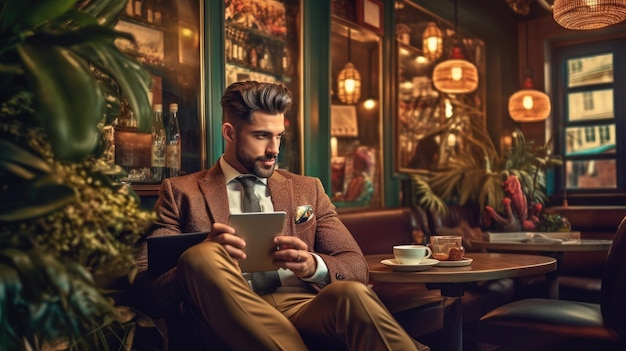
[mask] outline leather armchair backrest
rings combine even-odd
[[[619,333],[622,337],[626,338],[626,216],[621,222],[618,228],[611,247],[608,254],[602,285],[601,311],[605,324]]]

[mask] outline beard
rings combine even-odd
[[[244,166],[250,173],[260,178],[269,178],[273,173],[275,168],[275,164],[271,167],[267,167],[262,164],[262,162],[278,158],[277,155],[267,155],[259,157],[252,157],[245,155],[241,152],[241,148],[237,147],[236,153],[238,162]]]

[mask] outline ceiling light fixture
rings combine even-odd
[[[374,71],[372,68],[372,52],[378,47],[373,45],[368,49],[368,69],[370,74],[369,91],[369,97],[365,100],[364,105],[365,109],[369,110],[373,110],[376,106],[376,102],[375,95],[373,92],[373,88],[379,84],[374,84]]]
[[[532,81],[533,70],[529,66],[529,39],[528,22],[526,22],[526,66],[524,74],[525,78],[521,89],[510,96],[508,107],[509,113],[512,119],[517,122],[537,122],[546,120],[551,112],[551,105],[549,96],[544,92],[534,89]]]
[[[442,32],[439,28],[435,22],[429,22],[423,34],[423,42],[422,49],[424,57],[431,61],[435,61],[440,58],[443,51],[442,44],[443,39],[442,36]]]
[[[565,28],[575,30],[587,30],[598,29],[624,21],[626,18],[626,0],[555,0],[552,7],[554,20],[560,25]]]
[[[461,48],[462,43],[462,39],[458,32],[457,20],[458,4],[458,0],[455,0],[454,13],[454,18],[455,32],[453,38],[454,42],[450,58],[440,63],[434,68],[433,77],[433,83],[436,89],[445,93],[470,93],[476,90],[478,86],[478,72],[476,66],[470,62],[464,59]]]
[[[360,98],[361,82],[361,78],[360,74],[356,69],[351,61],[351,29],[349,28],[347,34],[348,40],[348,62],[340,72],[338,76],[338,97],[341,102],[347,104],[356,104]]]

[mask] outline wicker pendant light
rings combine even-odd
[[[457,0],[455,0],[454,14],[455,30],[454,40],[456,40],[452,49],[451,58],[436,65],[433,74],[433,83],[436,89],[442,92],[454,94],[463,93],[470,93],[476,90],[478,86],[478,72],[476,66],[470,62],[464,59],[461,48],[462,40],[458,33],[457,24]]]
[[[553,16],[556,22],[565,28],[575,30],[588,30],[601,28],[624,21],[626,18],[626,0],[555,0],[552,7],[553,11]]]
[[[551,111],[551,104],[549,96],[543,92],[535,89],[533,89],[532,79],[530,77],[526,77],[522,89],[516,92],[510,96],[508,107],[509,113],[512,119],[517,122],[538,122],[547,119]]]
[[[356,69],[351,61],[351,29],[348,27],[348,62],[340,72],[338,76],[338,97],[341,102],[347,104],[356,104],[360,98],[361,84],[361,78],[360,74]]]
[[[525,77],[522,89],[512,94],[509,99],[508,110],[512,119],[517,122],[536,122],[543,121],[548,118],[551,112],[551,104],[549,96],[544,92],[533,89],[532,76],[534,71],[528,66],[525,70]],[[529,65],[529,47],[528,22],[526,22],[526,64]]]

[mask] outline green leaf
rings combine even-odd
[[[39,217],[47,214],[64,206],[74,200],[75,196],[73,188],[67,185],[62,184],[62,180],[52,175],[48,175],[38,178],[34,181],[10,182],[7,187],[0,190],[0,222],[12,222],[25,220]]]
[[[82,56],[90,59],[97,68],[115,80],[134,111],[137,118],[140,132],[147,132],[150,127],[152,119],[152,113],[148,95],[152,82],[150,74],[135,60],[126,55],[117,49],[113,43],[106,43],[101,45],[89,44],[75,48],[76,52]]]
[[[50,20],[57,18],[73,7],[77,2],[77,0],[5,0],[5,4],[2,10],[0,20],[0,34],[4,35],[5,31],[10,28],[14,33],[18,33],[26,29],[30,29]]]
[[[101,134],[96,126],[103,117],[104,105],[104,99],[87,63],[68,50],[60,47],[43,45],[36,46],[25,44],[18,46],[18,51],[27,68],[27,73],[35,94],[36,101],[37,119],[49,137],[53,150],[61,157],[68,160],[78,161],[83,159],[93,151],[98,144]]]
[[[34,178],[35,174],[34,172],[43,173],[50,173],[51,171],[49,165],[45,160],[38,156],[15,144],[0,138],[0,175],[3,170],[7,173],[19,176],[25,179],[30,179]]]
[[[85,4],[81,9],[83,11],[97,18],[99,23],[103,26],[112,27],[116,23],[119,18],[120,14],[126,6],[127,2],[126,0],[99,0],[97,1],[90,1]]]

